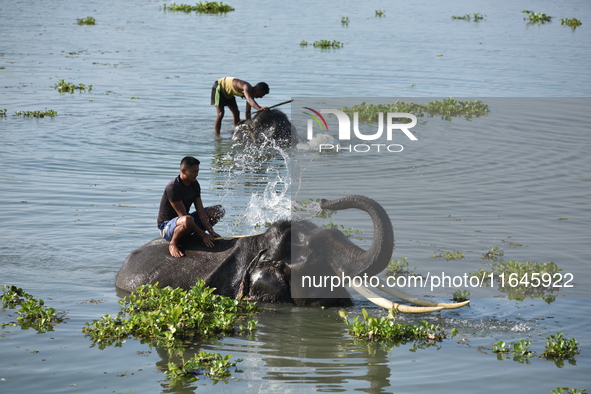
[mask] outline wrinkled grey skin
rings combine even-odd
[[[169,286],[188,289],[200,278],[218,294],[234,298],[242,296],[254,301],[293,303],[299,305],[343,306],[352,305],[348,292],[342,287],[330,292],[330,288],[313,289],[301,287],[301,276],[316,275],[374,275],[382,271],[389,262],[394,244],[393,229],[388,215],[378,203],[364,196],[350,196],[335,200],[321,200],[321,208],[335,210],[354,208],[366,211],[374,221],[374,240],[369,250],[364,250],[356,246],[340,231],[332,228],[319,227],[308,221],[293,221],[285,220],[276,222],[263,234],[240,239],[218,240],[213,248],[207,248],[198,237],[188,237],[182,247],[186,256],[179,258],[170,257],[167,241],[160,239],[155,239],[134,251],[128,256],[116,277],[116,285],[121,289],[132,292],[140,285],[159,283],[161,287]]]
[[[235,127],[232,137],[232,140],[246,142],[261,142],[267,140],[272,140],[282,145],[289,145],[298,141],[295,141],[296,135],[295,130],[285,113],[276,109],[269,109],[271,110],[257,112],[252,119],[243,121]]]

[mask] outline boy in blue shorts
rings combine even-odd
[[[197,179],[200,162],[195,157],[188,156],[183,158],[180,164],[180,174],[173,180],[168,183],[165,189],[161,200],[157,222],[162,237],[170,242],[169,251],[173,257],[181,257],[185,255],[179,248],[179,243],[183,237],[194,233],[201,237],[206,246],[214,247],[214,239],[220,237],[213,229],[214,225],[224,216],[225,212],[221,205],[204,208],[201,199],[201,189]],[[190,206],[194,204],[196,211],[189,214]]]

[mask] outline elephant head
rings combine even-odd
[[[287,117],[282,111],[275,109],[269,109],[269,110],[257,112],[253,118],[248,120],[243,121],[235,127],[232,137],[232,140],[246,142],[264,142],[268,140],[274,141],[280,145],[286,146],[296,142],[291,140],[296,138],[295,129]]]
[[[394,244],[392,224],[385,210],[375,201],[363,196],[350,196],[330,201],[322,200],[320,205],[322,209],[338,210],[351,208],[360,209],[368,213],[373,220],[374,236],[371,247],[365,250],[355,245],[341,231],[331,228],[319,227],[308,221],[296,221],[284,220],[275,222],[263,234],[235,239],[219,239],[213,248],[207,248],[198,237],[187,237],[184,242],[185,257],[172,258],[168,251],[168,243],[161,239],[154,240],[134,251],[127,257],[116,278],[117,287],[131,292],[140,285],[157,283],[161,286],[190,288],[200,277],[219,294],[234,298],[242,296],[255,300],[270,302],[290,302],[299,305],[350,306],[352,302],[344,283],[325,282],[327,278],[338,278],[377,274],[385,268],[391,256]],[[372,293],[368,289],[355,285],[355,289],[372,301],[387,308],[395,308],[402,312],[427,312],[460,305],[436,304],[401,293],[396,294],[399,298],[428,303],[429,308],[410,307],[393,303]],[[324,286],[314,286],[314,278],[324,280]],[[304,281],[310,277],[309,285]]]
[[[394,237],[392,225],[389,216],[380,204],[373,200],[363,196],[355,195],[333,200],[321,200],[320,207],[327,210],[359,209],[367,212],[373,221],[374,227],[374,237],[371,247],[367,250],[362,249],[349,240],[341,231],[333,228],[318,227],[307,221],[295,221],[292,226],[291,285],[293,301],[300,304],[310,303],[314,299],[322,304],[343,303],[341,300],[349,298],[343,283],[343,278],[350,278],[358,276],[373,276],[385,269],[391,257],[394,245]]]

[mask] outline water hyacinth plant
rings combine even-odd
[[[341,48],[345,45],[344,44],[338,41],[332,40],[333,41],[327,40],[318,40],[320,41],[315,41],[313,44],[314,47],[323,48],[321,49],[337,48]]]
[[[580,353],[580,350],[578,346],[578,341],[574,338],[568,339],[563,337],[563,333],[558,333],[547,337],[546,351],[542,355],[542,357],[556,359],[570,359],[576,356],[575,355]]]
[[[340,42],[333,40],[318,40],[313,43],[312,46],[315,47],[323,49],[340,48],[342,48],[344,44]],[[300,42],[300,46],[306,46],[310,45],[308,41],[303,40]]]
[[[406,257],[402,257],[398,260],[391,260],[386,268],[386,275],[396,277],[409,274],[414,274],[415,267],[411,271],[409,268],[409,263]]]
[[[225,380],[231,376],[229,369],[236,366],[237,363],[243,361],[239,359],[234,362],[230,362],[231,355],[223,356],[217,353],[212,353],[201,351],[188,360],[182,359],[181,364],[169,361],[165,373],[169,378],[171,382],[171,386],[189,381],[199,380],[199,375],[205,375],[214,381]]]
[[[359,105],[339,109],[351,117],[357,111],[360,121],[377,121],[379,113],[395,112],[406,113],[411,113],[418,117],[420,117],[440,115],[442,119],[450,121],[452,117],[464,117],[469,120],[475,117],[484,116],[489,113],[489,106],[479,100],[471,101],[462,101],[450,97],[450,98],[442,100],[437,100],[422,104],[397,101],[392,104],[368,104],[364,102]],[[409,118],[403,118],[399,121],[405,122],[409,122]]]
[[[333,223],[332,220],[328,222],[330,223],[324,224],[321,226],[329,228],[334,228],[339,230],[348,238],[349,238],[354,234],[360,234],[364,233],[361,230],[353,228],[345,228],[344,225],[338,224]],[[362,239],[358,237],[354,238],[360,239]]]
[[[463,16],[452,16],[451,19],[454,20],[477,21],[476,22],[480,21],[484,19],[485,15],[478,13],[475,13],[471,14],[466,14]]]
[[[44,110],[28,111],[17,111],[15,112],[15,116],[24,117],[30,117],[43,118],[47,116],[48,117],[53,117],[57,115],[57,112],[54,110],[45,108]]]
[[[530,364],[529,360],[534,354],[534,352],[529,350],[529,346],[531,345],[531,341],[525,340],[519,340],[518,342],[514,342],[510,348],[504,341],[500,340],[493,346],[492,351],[497,354],[497,360],[503,360],[507,358],[511,355],[513,356],[513,360],[521,363]]]
[[[552,16],[549,16],[543,13],[538,13],[531,11],[527,10],[523,10],[522,13],[524,13],[528,14],[528,18],[524,18],[530,22],[528,23],[538,23],[543,24],[549,22],[551,22]]]
[[[463,302],[469,300],[471,297],[471,292],[467,290],[459,290],[459,289],[453,292],[452,299],[456,302]]]
[[[503,249],[496,246],[494,246],[484,253],[483,258],[484,259],[488,259],[493,261],[497,261],[500,257],[504,256],[504,252]]]
[[[517,261],[509,261],[492,265],[492,270],[488,271],[484,269],[468,274],[470,276],[476,276],[482,280],[496,282],[499,286],[499,291],[508,293],[509,298],[513,299],[522,300],[525,298],[545,298],[548,294],[559,289],[556,285],[564,279],[569,280],[568,273],[563,276],[558,273],[562,271],[554,262],[540,263],[529,261],[524,263]],[[547,302],[553,301],[553,298],[546,298]]]
[[[76,85],[71,83],[67,83],[65,79],[60,79],[56,85],[53,87],[56,89],[61,93],[74,93],[74,91],[78,90],[79,92],[86,91],[86,90],[91,91],[93,87],[93,85],[88,85],[88,87],[84,84],[80,84]]]
[[[357,315],[351,322],[348,318],[348,313],[342,309],[338,314],[342,317],[348,328],[350,334],[357,338],[371,341],[376,340],[412,341],[416,340],[427,341],[440,341],[446,338],[447,336],[443,329],[437,325],[422,321],[416,326],[411,324],[409,325],[395,322],[391,313],[388,317],[375,318],[369,315],[365,308],[362,308],[363,321],[361,321]],[[452,336],[456,334],[456,329],[452,329]]]
[[[90,17],[90,16],[86,18],[77,19],[77,24],[80,25],[95,25],[96,23],[96,21],[94,17]]]
[[[110,345],[119,346],[130,336],[160,347],[176,349],[181,347],[185,341],[195,338],[208,338],[223,335],[231,335],[237,331],[254,329],[257,321],[249,321],[246,326],[239,324],[244,320],[256,312],[257,308],[255,304],[245,300],[237,300],[213,294],[213,289],[207,287],[201,279],[189,290],[167,288],[159,288],[157,284],[141,286],[132,294],[119,302],[121,310],[116,316],[106,315],[101,319],[86,324],[83,330],[100,349]]]
[[[552,390],[550,394],[584,394],[588,393],[586,389],[580,389],[565,387],[559,387],[554,390]]]
[[[435,251],[431,258],[439,258],[444,257],[447,261],[452,260],[456,260],[465,258],[465,254],[461,252],[456,250],[457,251],[449,252],[448,251],[442,252],[436,252]]]
[[[31,295],[27,293],[21,288],[14,286],[9,286],[3,285],[2,289],[4,293],[1,298],[2,307],[12,309],[20,306],[15,322],[3,323],[2,328],[9,326],[19,326],[23,329],[33,328],[39,333],[44,333],[49,331],[53,331],[53,326],[64,321],[65,312],[58,312],[53,308],[45,307],[44,301],[40,299],[36,299]]]
[[[583,24],[582,23],[579,19],[575,18],[570,19],[568,18],[564,18],[562,19],[561,20],[561,25],[569,26],[570,27],[574,30],[579,26]]]
[[[173,11],[179,11],[188,13],[194,11],[198,13],[217,14],[223,13],[227,13],[235,10],[234,8],[222,2],[200,2],[194,6],[183,4],[178,4],[172,3],[169,5],[163,5],[164,10]]]

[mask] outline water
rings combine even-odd
[[[590,6],[585,2],[536,2],[534,11],[556,16],[552,24],[527,26],[520,11],[534,7],[527,2],[388,2],[255,2],[233,5],[237,11],[221,16],[163,12],[161,2],[135,1],[29,2],[1,6],[0,107],[9,110],[0,120],[1,194],[0,282],[19,286],[58,310],[67,310],[67,322],[46,335],[7,326],[1,333],[0,385],[2,392],[124,391],[155,392],[361,391],[376,392],[476,391],[549,392],[559,386],[590,389],[584,365],[589,365],[589,217],[588,100],[559,99],[551,101],[502,99],[514,97],[588,97],[590,92]],[[421,317],[402,316],[404,322],[426,319],[460,331],[460,340],[445,340],[440,347],[410,351],[411,343],[390,349],[357,342],[350,337],[336,310],[283,306],[259,316],[259,328],[251,337],[224,338],[202,347],[244,359],[234,381],[214,385],[207,379],[171,390],[158,367],[167,365],[166,355],[130,339],[123,347],[97,350],[81,332],[84,323],[118,310],[114,277],[127,253],[156,236],[155,220],[163,186],[178,173],[178,161],[188,153],[202,159],[200,178],[206,204],[222,202],[229,214],[216,228],[221,235],[258,232],[255,225],[287,215],[290,196],[319,198],[361,193],[379,200],[392,216],[397,244],[393,258],[407,257],[418,272],[449,270],[454,274],[490,267],[479,258],[490,246],[503,246],[506,260],[553,262],[574,272],[576,287],[562,290],[550,305],[541,300],[511,301],[499,292],[474,299],[472,307]],[[213,134],[214,109],[208,104],[212,81],[225,75],[270,83],[271,93],[259,102],[268,106],[295,97],[491,97],[492,115],[472,121],[429,119],[417,128],[420,141],[393,157],[340,155],[320,156],[312,150],[297,153],[314,164],[292,184],[294,152],[277,152],[253,162],[246,148],[234,147],[227,132],[217,139]],[[478,351],[478,347],[528,338],[537,354],[543,353],[546,337],[557,332],[578,339],[582,349],[574,364],[561,367],[537,357],[524,364]],[[333,221],[364,230],[362,245],[371,238],[371,226],[364,214],[340,212]],[[59,94],[53,87],[59,79],[94,86],[89,93]],[[327,51],[299,46],[300,40],[338,39],[345,47]],[[437,250],[462,250],[468,258],[447,264],[430,256]],[[14,111],[56,109],[58,117],[39,119],[14,117]],[[482,23],[451,21],[451,16],[477,12],[487,15]],[[559,24],[562,17],[582,19],[583,25],[574,31]],[[96,18],[97,26],[77,26],[75,21],[90,15]],[[338,168],[338,189],[322,177]],[[358,315],[361,307],[385,313],[360,300],[349,312]],[[0,321],[8,322],[13,311],[2,311]],[[368,172],[368,157],[381,172]],[[383,19],[373,16],[376,9],[386,9]],[[344,15],[351,19],[348,28],[339,23]],[[524,113],[516,126],[507,123]],[[528,132],[512,134],[512,126]]]

